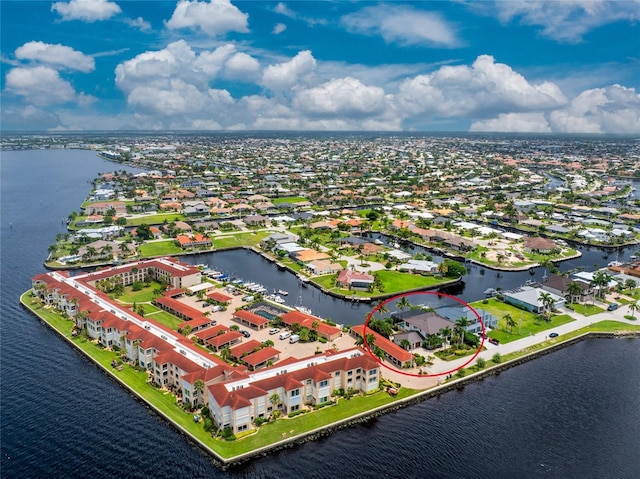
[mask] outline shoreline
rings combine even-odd
[[[588,331],[573,337],[562,340],[539,349],[472,373],[464,377],[450,380],[436,386],[358,414],[342,419],[250,451],[229,457],[224,457],[184,428],[125,382],[86,351],[81,348],[61,331],[28,305],[25,299],[31,289],[20,295],[20,302],[22,306],[84,356],[91,360],[99,369],[127,391],[130,395],[164,420],[177,432],[208,455],[215,465],[223,470],[269,454],[327,436],[336,431],[361,423],[369,421],[384,414],[415,404],[454,390],[462,390],[467,385],[485,378],[498,375],[503,371],[566,347],[571,346],[587,339],[596,338],[618,339],[631,338],[636,339],[640,338],[640,330],[612,331],[608,332]]]

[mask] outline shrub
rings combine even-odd
[[[212,418],[208,416],[205,416],[204,419],[204,426],[203,424],[204,431],[209,432],[213,430],[214,424]]]
[[[319,337],[318,340],[319,342],[324,344],[327,343],[327,339],[323,337]]]
[[[493,355],[492,360],[495,364],[498,364],[502,362],[502,358],[500,354],[501,353],[497,353]]]
[[[257,417],[259,418],[256,418],[254,422],[255,422],[256,426],[260,426],[265,422],[268,420],[262,417]]]
[[[227,427],[222,431],[221,436],[226,440],[235,440],[235,437],[231,428],[229,427]]]
[[[306,413],[307,411],[303,409],[299,409],[301,410],[295,411],[293,412],[288,414],[289,419],[290,418]]]
[[[460,369],[456,372],[455,376],[459,378],[463,378],[465,375],[465,371],[464,369]]]
[[[482,358],[478,358],[476,362],[476,365],[477,369],[483,369],[486,365],[486,360],[485,360]]]

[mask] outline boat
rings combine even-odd
[[[295,306],[295,309],[299,311],[300,312],[310,315],[312,315],[313,314],[311,310],[310,309],[303,306]]]
[[[278,295],[274,295],[272,299],[273,301],[279,304],[283,304],[285,303],[285,299]]]
[[[306,282],[307,283],[310,281],[309,278],[306,277],[300,274],[298,274],[297,277],[301,283],[305,286],[306,286]]]
[[[374,244],[378,245],[382,245],[384,244],[380,239],[376,239],[375,241],[374,239]]]
[[[276,292],[282,296],[287,296],[289,293],[287,291],[280,289]]]

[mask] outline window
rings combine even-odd
[[[329,396],[324,396],[326,397],[321,397],[319,401],[320,404],[327,402],[329,400],[328,397]]]
[[[291,391],[290,396],[291,397],[295,397],[300,395],[300,390],[298,389]]]
[[[325,380],[320,382],[320,387],[324,387],[328,386],[328,380]]]
[[[340,371],[336,371],[338,372],[335,372],[335,376],[336,378],[340,377]]]
[[[376,374],[376,370],[374,369],[369,371],[369,375],[371,376]]]
[[[291,412],[293,412],[299,410],[300,406],[299,405],[295,405],[291,407]]]
[[[359,368],[356,370],[356,374],[357,372],[358,374],[361,372],[361,368]]]
[[[307,385],[310,385],[312,382],[311,378],[310,380],[309,378],[306,382]]]
[[[248,426],[247,424],[243,424],[245,425],[238,426],[237,431],[238,429],[238,432],[247,430]]]
[[[353,375],[353,371],[349,371],[348,374],[349,378],[350,377]]]
[[[373,383],[376,382],[377,378],[374,376],[373,376],[369,378],[369,383]]]

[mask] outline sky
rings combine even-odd
[[[640,134],[640,0],[618,1],[592,0],[481,0],[390,2],[358,1],[263,1],[215,0],[141,1],[113,0],[0,1],[1,89],[1,130],[58,131],[123,130],[235,130],[424,131]]]

